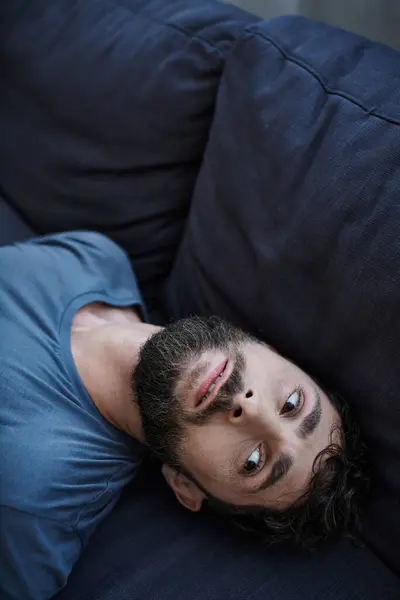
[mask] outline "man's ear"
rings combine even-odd
[[[174,492],[176,497],[181,504],[188,509],[195,512],[200,510],[203,501],[206,495],[199,489],[195,483],[194,483],[184,475],[169,466],[165,464],[162,467],[162,472],[167,482]]]

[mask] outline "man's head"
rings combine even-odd
[[[174,323],[150,338],[141,350],[133,385],[140,410],[146,440],[154,452],[164,463],[164,475],[181,503],[192,510],[199,510],[203,502],[233,517],[238,523],[265,533],[276,539],[295,538],[303,542],[312,542],[349,525],[354,518],[356,497],[362,486],[363,454],[357,431],[343,407],[339,408],[307,374],[260,341],[216,317],[187,319]]]

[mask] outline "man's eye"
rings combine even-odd
[[[296,389],[288,398],[282,408],[280,412],[281,415],[288,415],[292,416],[297,413],[300,409],[302,405],[303,401],[303,394],[301,389]]]
[[[244,467],[244,471],[246,474],[250,474],[255,472],[255,471],[259,470],[260,466],[261,458],[261,454],[260,447],[256,448],[246,461]]]

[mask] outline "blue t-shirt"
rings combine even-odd
[[[123,487],[132,479],[145,452],[142,445],[112,426],[100,413],[89,396],[75,366],[70,345],[72,319],[78,309],[91,302],[101,301],[114,306],[139,306],[144,311],[140,293],[128,259],[122,250],[106,237],[89,231],[43,237],[26,243],[0,248],[0,582],[0,600],[46,600],[64,586],[72,567],[96,526],[113,508]]]

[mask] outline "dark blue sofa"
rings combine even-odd
[[[15,0],[0,6],[0,244],[16,241],[33,234],[88,227],[107,233],[128,250],[150,308],[162,310],[169,319],[197,312],[222,314],[267,340],[329,385],[339,390],[353,404],[369,445],[374,472],[373,485],[359,543],[336,539],[310,554],[287,546],[267,548],[208,515],[191,515],[179,507],[161,479],[157,465],[146,464],[137,480],[125,490],[116,509],[94,534],[58,600],[353,600],[400,599],[400,405],[399,401],[400,281],[400,56],[391,50],[344,32],[294,16],[263,22],[231,6],[207,0]]]

